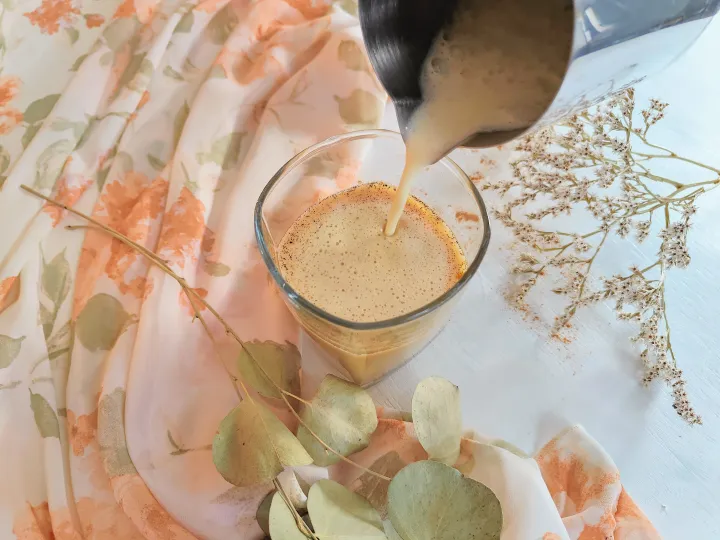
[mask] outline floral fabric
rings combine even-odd
[[[103,539],[262,538],[254,513],[271,486],[242,489],[227,484],[214,468],[208,446],[221,419],[238,400],[203,326],[193,321],[194,309],[175,281],[119,240],[20,189],[22,183],[87,214],[153,252],[221,313],[242,339],[297,343],[298,329],[271,285],[254,243],[251,214],[259,192],[278,167],[302,148],[339,132],[379,125],[386,98],[364,56],[354,0],[105,0],[0,0],[0,439],[0,538],[43,539]],[[655,532],[622,489],[611,461],[579,431],[571,431],[541,452],[537,463],[503,454],[496,456],[517,481],[530,476],[541,504],[530,513],[507,492],[513,523],[542,523],[544,538],[656,538]],[[405,460],[423,457],[406,426],[385,419],[365,458],[393,449]],[[222,356],[236,357],[238,347],[208,318]],[[325,170],[326,181],[347,185],[341,171]],[[465,458],[479,464],[481,449],[465,447]],[[350,486],[359,481],[343,470],[331,471]],[[323,192],[319,183],[316,191],[296,195],[313,199]]]

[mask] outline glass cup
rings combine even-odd
[[[353,322],[324,311],[299,294],[283,276],[275,261],[275,249],[292,223],[314,204],[328,196],[355,185],[380,181],[397,187],[405,163],[405,145],[399,133],[385,130],[363,130],[332,137],[302,151],[282,166],[262,191],[256,205],[254,219],[255,232],[260,253],[285,302],[296,319],[313,340],[333,358],[353,382],[363,386],[373,384],[408,361],[428,344],[445,325],[460,294],[477,270],[488,248],[490,233],[487,211],[478,190],[458,165],[447,157],[426,168],[414,178],[411,193],[434,210],[452,230],[464,253],[468,269],[455,285],[438,298],[416,310],[391,319],[374,322]]]

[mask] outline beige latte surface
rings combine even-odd
[[[447,291],[459,280],[466,268],[466,260],[451,230],[429,207],[416,198],[410,197],[395,234],[389,237],[383,233],[383,228],[395,191],[394,187],[381,183],[368,183],[337,193],[315,204],[293,223],[279,244],[277,250],[277,262],[282,275],[297,292],[315,305],[331,314],[353,322],[369,322],[387,320],[421,308]]]

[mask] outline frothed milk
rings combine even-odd
[[[361,185],[332,195],[313,206],[294,222],[276,249],[278,265],[284,277],[300,294],[325,311],[352,322],[370,322],[386,320],[409,313],[424,306],[443,294],[459,280],[466,268],[465,258],[451,230],[431,209],[414,197],[410,198],[403,214],[397,234],[389,238],[383,234],[382,227],[396,189],[380,182]]]
[[[385,226],[385,233],[390,236],[394,233],[409,194],[411,179],[417,170],[438,160],[454,146],[479,131],[513,130],[530,127],[541,117],[560,87],[569,57],[572,36],[573,16],[572,3],[567,0],[460,0],[452,22],[435,43],[425,63],[422,77],[423,103],[413,114],[406,139],[406,165],[400,185]]]

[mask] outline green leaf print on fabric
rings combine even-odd
[[[23,120],[30,124],[34,124],[43,120],[47,117],[60,97],[60,94],[52,94],[54,95],[49,95],[35,101],[30,104],[23,115]]]
[[[359,45],[354,40],[342,40],[338,47],[338,57],[343,64],[349,69],[357,71],[364,71],[367,69],[366,56]]]
[[[74,143],[67,140],[60,140],[53,143],[44,150],[38,158],[35,180],[33,187],[40,190],[52,188],[61,172],[68,157],[74,148]]]
[[[345,123],[351,125],[376,125],[384,108],[384,104],[373,94],[365,90],[355,89],[347,99],[335,95],[335,100],[337,101],[340,115]]]
[[[220,262],[205,261],[203,265],[204,271],[210,275],[216,277],[222,277],[228,275],[230,271],[230,267]]]
[[[69,38],[71,44],[75,44],[78,41],[79,37],[79,32],[76,28],[72,27],[66,27],[65,31]]]
[[[265,396],[280,399],[282,396],[275,386],[299,396],[300,386],[300,378],[299,374],[300,362],[300,353],[295,345],[286,341],[284,345],[273,341],[248,341],[238,356],[237,365],[240,373],[244,380],[256,391]],[[258,365],[262,366],[262,371]]]
[[[180,73],[168,65],[163,70],[163,75],[178,81],[183,81],[185,80],[181,73]]]
[[[48,263],[42,255],[42,271],[40,283],[43,296],[40,300],[40,321],[43,327],[43,332],[46,340],[49,338],[52,332],[59,309],[69,293],[71,285],[71,273],[69,264],[65,256],[65,250],[59,253]]]
[[[77,58],[73,64],[69,70],[76,73],[84,61],[88,56],[88,54],[83,54]]]
[[[190,11],[184,15],[179,22],[174,31],[174,33],[189,33],[191,30],[194,23],[194,15],[192,11]]]
[[[56,413],[46,399],[42,395],[33,393],[30,389],[30,402],[36,424],[40,433],[43,438],[52,437],[59,438],[59,426]]]
[[[141,24],[136,17],[131,17],[127,18],[120,18],[116,19],[106,27],[102,34],[108,47],[113,51],[116,51],[120,48],[130,39],[135,36],[137,30]]]
[[[128,451],[124,426],[124,413],[126,394],[122,388],[117,388],[100,399],[98,410],[98,423],[97,438],[103,463],[108,475],[112,477],[128,474],[132,474],[137,472]]]
[[[28,146],[39,130],[42,124],[35,124],[27,127],[21,138],[21,142],[24,150]]]
[[[132,317],[127,313],[118,299],[105,293],[99,293],[92,297],[87,303],[78,317],[76,327],[77,336],[83,346],[90,351],[111,350],[118,338],[132,321]]]
[[[0,174],[4,173],[8,168],[11,161],[11,157],[8,151],[0,144]]]
[[[15,338],[5,335],[0,335],[0,369],[6,368],[13,362],[20,352],[22,343],[26,336]]]
[[[205,31],[212,42],[219,45],[223,45],[228,39],[238,22],[237,16],[229,3],[218,12],[211,20],[206,27]]]
[[[188,118],[190,111],[189,105],[185,101],[176,114],[173,125],[174,129],[173,148],[176,148],[179,141],[185,124]]]
[[[221,166],[223,170],[229,170],[237,164],[243,140],[247,133],[237,131],[222,137],[214,141],[209,152],[199,152],[196,157],[200,165],[207,163],[213,162]]]
[[[164,162],[159,158],[153,155],[149,154],[147,156],[148,161],[152,168],[159,172],[163,170],[167,164]]]

